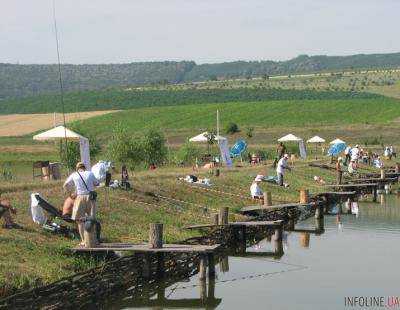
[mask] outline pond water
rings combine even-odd
[[[325,216],[325,233],[319,235],[294,232],[284,233],[284,255],[279,259],[268,257],[226,257],[223,262],[217,265],[214,295],[215,299],[207,305],[199,306],[196,302],[200,297],[200,288],[198,276],[192,277],[189,282],[179,282],[167,288],[165,294],[166,298],[177,302],[182,301],[181,309],[201,308],[206,309],[352,309],[345,305],[345,298],[357,296],[372,297],[384,297],[387,305],[389,296],[400,296],[399,278],[400,236],[400,198],[391,195],[385,197],[386,203],[360,203],[359,215],[342,215],[339,223],[337,216]],[[261,252],[271,250],[271,242],[264,240],[257,245],[247,249],[247,252]],[[107,307],[115,309],[135,308],[135,303],[125,300]],[[164,309],[172,307],[172,303],[167,301],[157,306],[142,304],[141,309]],[[296,229],[314,229],[314,218],[297,224]],[[192,299],[192,306],[182,303]]]

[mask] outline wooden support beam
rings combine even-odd
[[[300,203],[305,203],[303,204],[309,203],[309,190],[307,189],[300,189],[300,200],[299,198]]]
[[[149,226],[149,247],[153,249],[160,248],[164,247],[163,246],[163,224],[159,223],[151,223]]]
[[[271,192],[264,192],[264,206],[272,206],[272,196]]]
[[[274,249],[276,254],[282,254],[283,252],[283,227],[282,225],[278,227],[275,230],[273,238],[274,244]]]
[[[220,225],[224,225],[228,224],[229,211],[229,207],[223,207],[219,209],[219,223]]]
[[[218,225],[219,223],[219,214],[217,213],[213,214],[212,215],[212,222],[214,225]]]
[[[208,276],[210,281],[210,278],[214,277],[215,280],[215,260],[214,255],[213,253],[209,253],[207,254],[208,264]]]
[[[156,253],[157,259],[157,277],[158,279],[162,279],[164,278],[165,270],[165,263],[164,261],[165,253],[161,252],[157,252],[159,253]]]

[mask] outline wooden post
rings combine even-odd
[[[142,275],[145,279],[149,279],[150,278],[151,270],[151,258],[149,253],[144,253],[143,256],[143,260]]]
[[[163,244],[163,224],[159,223],[151,223],[149,226],[149,247],[152,248],[162,248]]]
[[[267,206],[272,206],[272,196],[271,192],[264,192],[264,205]]]
[[[165,270],[164,263],[164,253],[160,252],[159,252],[155,254],[157,254],[157,278],[159,279],[163,279],[164,277]]]
[[[323,210],[323,206],[319,205],[317,205],[315,211],[315,217],[316,219],[320,219],[324,217]]]
[[[224,273],[228,272],[229,270],[229,261],[228,256],[225,256],[221,258],[220,263],[220,270]]]
[[[207,297],[206,284],[206,275],[207,263],[207,259],[206,255],[202,254],[201,254],[200,258],[199,269],[199,282],[200,296],[201,300],[205,301]]]
[[[207,254],[208,264],[208,273],[209,281],[211,277],[215,277],[215,262],[214,255],[213,253],[209,253]]]
[[[373,187],[372,191],[373,193],[372,192],[373,196],[373,202],[377,202],[377,187]]]
[[[97,236],[96,231],[96,226],[94,223],[89,231],[85,228],[84,231],[83,236],[84,234],[84,244],[86,248],[93,248],[97,246],[98,244]]]
[[[282,242],[283,236],[283,229],[282,225],[279,225],[275,230],[275,232],[273,238],[274,242],[275,254],[279,254],[277,255],[283,254],[283,240]]]
[[[219,224],[222,225],[226,225],[228,224],[229,208],[230,207],[223,207],[219,209]]]
[[[219,214],[217,213],[213,214],[212,215],[212,222],[213,224],[218,225],[219,223]]]
[[[380,203],[381,205],[385,205],[386,201],[385,196],[386,195],[382,194],[380,196]]]
[[[386,178],[386,174],[384,169],[381,169],[380,172],[381,176],[380,177],[381,179],[385,179]]]
[[[323,217],[321,218],[315,218],[315,229],[317,233],[322,233],[324,230],[324,219]]]
[[[310,238],[310,233],[306,232],[302,232],[301,234],[300,232],[300,245],[304,248],[309,248]]]
[[[287,224],[287,230],[289,231],[293,231],[295,228],[295,221],[294,217],[290,216]]]
[[[309,202],[309,190],[305,189],[301,189],[300,192],[300,203],[301,203],[305,204]]]

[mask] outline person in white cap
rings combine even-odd
[[[285,171],[286,170],[292,171],[288,164],[289,155],[288,154],[284,154],[284,155],[278,162],[276,171],[277,173],[278,181],[278,185],[282,186],[284,185],[283,180],[283,179]]]
[[[259,186],[260,182],[264,181],[263,180],[263,176],[261,175],[257,175],[250,187],[251,197],[254,199],[263,199],[263,193],[260,187]]]

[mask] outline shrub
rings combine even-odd
[[[144,158],[144,162],[148,167],[152,164],[158,165],[163,164],[167,156],[167,149],[165,143],[166,141],[164,135],[159,131],[153,129],[149,129],[145,134],[140,143],[143,151]]]
[[[195,158],[200,158],[202,154],[202,152],[199,147],[196,146],[192,143],[188,141],[184,144],[183,144],[176,154],[176,159],[177,163],[182,164],[180,163],[187,165],[193,163],[197,159]]]
[[[237,124],[232,122],[230,123],[229,123],[226,129],[226,133],[229,134],[233,134],[239,132],[239,128]]]

